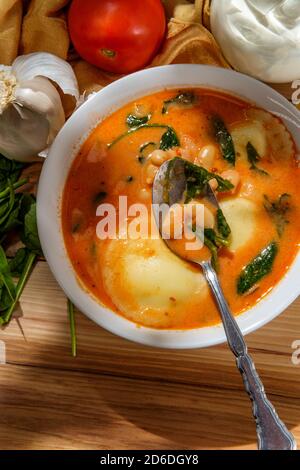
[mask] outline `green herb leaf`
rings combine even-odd
[[[76,328],[75,317],[74,304],[68,299],[67,303],[70,326],[71,342],[71,346],[72,356],[76,358],[77,352],[77,347]]]
[[[3,310],[9,304],[14,301],[15,295],[15,287],[9,267],[8,261],[5,252],[0,244],[0,277],[1,293],[0,306],[0,310]]]
[[[186,199],[186,203],[193,199],[193,198],[202,196],[204,194],[206,186],[210,180],[215,179],[218,183],[217,191],[222,192],[230,191],[234,187],[230,181],[224,179],[220,176],[210,172],[204,168],[186,161],[185,162],[185,175],[187,180]]]
[[[25,285],[29,276],[36,257],[35,253],[29,253],[27,259],[26,263],[23,270],[16,287],[15,292],[15,296],[13,301],[4,313],[0,318],[0,325],[7,324],[10,320],[17,304],[19,300]]]
[[[237,284],[237,291],[239,295],[246,294],[252,288],[255,286],[257,282],[270,273],[272,270],[275,258],[278,252],[278,246],[276,242],[272,242],[259,253],[259,255],[252,260],[242,271],[238,279]]]
[[[151,116],[151,115],[144,116],[142,117],[138,117],[132,114],[131,114],[127,116],[126,122],[129,128],[135,128],[140,126],[141,125],[145,124],[150,120]]]
[[[23,231],[21,237],[22,241],[29,250],[38,255],[43,256],[38,233],[36,215],[36,203],[37,202],[33,201],[30,206],[24,217],[24,224]]]
[[[171,106],[176,106],[189,107],[196,103],[196,98],[195,94],[191,91],[184,91],[186,92],[181,92],[176,95],[175,97],[168,100],[165,100],[163,106],[162,110],[162,114],[166,114]]]
[[[261,159],[261,158],[258,153],[254,146],[250,143],[252,142],[248,142],[246,147],[248,160],[251,166],[250,167],[251,170],[254,170],[263,175],[268,176],[270,175],[264,170],[258,167],[257,164]]]
[[[143,124],[137,127],[131,128],[114,139],[111,143],[107,144],[108,149],[112,148],[112,147],[125,138],[129,136],[133,133],[140,131],[144,129],[156,128],[159,129],[168,129],[169,127],[168,125],[162,124],[158,124],[152,123],[154,124]]]
[[[264,207],[267,212],[275,225],[277,230],[278,236],[280,237],[283,235],[286,225],[290,223],[286,216],[289,211],[291,210],[291,206],[290,202],[291,196],[285,192],[284,194],[280,195],[277,200],[273,201],[270,200],[267,195],[264,195]]]
[[[215,116],[212,120],[215,138],[219,145],[220,145],[223,157],[229,164],[235,165],[236,155],[233,141],[232,137],[228,131],[224,122],[219,116]]]
[[[178,137],[176,133],[172,127],[168,127],[167,131],[162,135],[160,142],[159,148],[162,150],[166,150],[170,149],[174,147],[178,147],[180,144]]]
[[[151,152],[157,148],[157,144],[154,142],[146,142],[140,146],[138,158],[138,162],[141,164],[144,164],[147,158]]]
[[[216,271],[218,271],[219,267],[218,250],[223,247],[228,245],[229,244],[228,240],[223,237],[217,233],[214,229],[205,229],[204,232],[204,243],[210,251],[212,256],[212,264]]]
[[[206,247],[210,250],[211,254],[211,262],[214,269],[218,272],[219,270],[219,263],[218,252],[218,248],[208,235],[204,233],[204,243]]]
[[[226,219],[222,210],[218,208],[216,216],[217,222],[217,228],[220,235],[226,239],[230,236],[231,232],[231,230]]]
[[[19,277],[22,273],[26,263],[29,252],[26,248],[20,248],[12,259],[8,260],[8,263],[11,274],[14,277]]]

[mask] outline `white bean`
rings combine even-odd
[[[231,192],[235,192],[240,182],[240,174],[235,170],[225,170],[221,175],[221,177],[225,179],[230,181],[234,187]]]
[[[147,175],[146,182],[148,185],[152,185],[155,178],[156,174],[158,170],[157,166],[150,164],[147,169]]]
[[[155,150],[151,153],[150,158],[151,156],[151,161],[154,165],[159,166],[161,166],[168,157],[165,151],[161,150]]]
[[[195,163],[208,169],[212,168],[213,166],[216,154],[216,150],[215,146],[211,145],[206,145],[200,150],[196,159]]]

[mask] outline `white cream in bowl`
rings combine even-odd
[[[269,83],[286,83],[300,78],[300,0],[213,0],[211,8],[211,25],[212,31],[221,48],[224,55],[228,61],[236,70],[253,76]]]

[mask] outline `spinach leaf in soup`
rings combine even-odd
[[[210,250],[212,258],[212,264],[215,270],[218,271],[219,267],[218,250],[223,247],[227,247],[229,244],[228,238],[223,236],[219,233],[218,233],[213,229],[205,229],[204,232],[204,243],[206,247]]]
[[[194,198],[202,196],[205,192],[205,188],[209,181],[214,179],[218,182],[217,191],[220,192],[229,191],[234,188],[231,182],[214,173],[210,172],[203,167],[193,164],[185,160],[185,174],[187,182],[186,197],[185,204]]]
[[[162,110],[162,114],[164,114],[168,113],[170,107],[173,106],[185,107],[189,107],[195,104],[197,100],[197,98],[193,91],[184,91],[183,92],[179,92],[175,97],[164,101],[163,107]]]
[[[291,206],[290,201],[292,196],[284,192],[284,194],[280,195],[277,200],[271,201],[267,195],[264,195],[264,207],[268,214],[272,220],[276,227],[277,233],[279,237],[282,237],[287,224],[289,224],[289,220],[287,217],[287,213],[291,210]]]
[[[160,149],[165,150],[169,149],[175,146],[180,146],[180,142],[178,137],[175,131],[171,126],[164,124],[152,123],[148,124],[142,124],[137,127],[133,127],[118,136],[111,142],[107,144],[107,148],[110,149],[122,140],[127,137],[134,133],[139,132],[146,129],[164,129],[166,130],[162,136],[160,140]]]
[[[149,141],[151,142],[146,142],[140,146],[139,151],[138,157],[137,158],[139,163],[143,165],[146,161],[148,157],[154,150],[158,148],[158,145],[154,142]]]
[[[219,208],[217,211],[216,217],[217,221],[217,227],[218,231],[222,237],[226,239],[230,236],[231,232],[231,230],[227,221],[222,210]]]
[[[212,121],[213,129],[215,138],[221,149],[223,157],[229,164],[235,165],[236,159],[236,154],[234,145],[232,137],[227,128],[223,120],[218,116],[213,116]]]
[[[250,163],[250,169],[256,171],[262,175],[266,176],[270,175],[264,170],[258,167],[257,164],[261,159],[261,158],[256,149],[251,143],[252,142],[248,142],[246,147],[247,153],[248,162]]]
[[[262,250],[248,265],[244,267],[237,281],[237,293],[240,295],[246,294],[251,292],[251,289],[255,288],[256,284],[264,277],[271,273],[273,267],[274,261],[278,252],[278,245],[276,242],[272,242]]]
[[[131,128],[136,128],[142,125],[147,123],[150,120],[151,116],[149,115],[144,116],[140,117],[131,114],[127,116],[126,121],[128,127]]]
[[[179,138],[178,137],[176,133],[172,127],[168,127],[166,131],[162,136],[160,140],[160,143],[159,148],[162,150],[166,150],[171,149],[171,148],[180,146]]]

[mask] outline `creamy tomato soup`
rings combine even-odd
[[[296,159],[296,148],[291,136],[280,119],[235,97],[207,89],[164,90],[128,104],[102,121],[90,134],[73,162],[65,186],[62,205],[62,222],[64,238],[68,254],[81,284],[102,304],[138,324],[163,329],[187,329],[213,325],[220,322],[219,313],[200,268],[177,257],[169,250],[161,239],[139,236],[131,240],[125,236],[116,220],[116,238],[100,240],[95,230],[102,217],[95,214],[100,204],[112,204],[119,212],[119,196],[126,196],[128,206],[137,203],[145,205],[148,210],[147,219],[151,219],[151,198],[154,176],[163,162],[176,158],[184,158],[190,176],[185,203],[204,202],[203,181],[215,190],[221,209],[218,214],[206,203],[204,218],[205,249],[212,258],[219,275],[221,283],[233,313],[237,315],[252,306],[269,293],[285,274],[298,252],[300,236],[300,198],[299,171]]]

